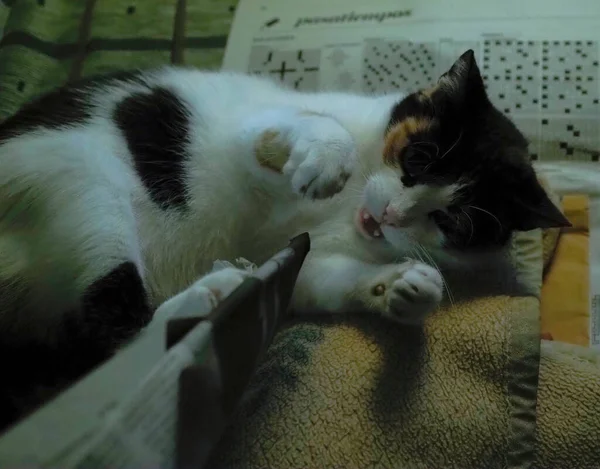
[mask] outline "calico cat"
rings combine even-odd
[[[97,364],[149,323],[154,313],[167,314],[191,298],[208,309],[243,281],[246,271],[232,267],[207,274],[215,260],[244,257],[259,265],[299,233],[309,231],[313,247],[300,274],[292,303],[295,310],[337,312],[364,310],[403,322],[420,322],[443,299],[444,281],[435,265],[445,257],[504,248],[514,231],[568,225],[538,182],[528,158],[526,138],[490,103],[472,51],[468,51],[430,88],[412,93],[364,96],[341,93],[299,93],[260,78],[229,73],[211,73],[172,67],[105,77],[55,91],[32,102],[0,125],[0,353],[4,377],[13,384],[12,397],[34,382],[54,386],[60,376],[72,379]],[[426,251],[427,263],[419,260]]]

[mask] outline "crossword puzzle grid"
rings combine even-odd
[[[600,161],[600,49],[598,41],[538,41],[503,39],[489,39],[467,42],[444,41],[417,43],[409,41],[377,39],[366,39],[363,45],[361,71],[356,69],[337,72],[335,86],[341,89],[348,89],[356,77],[364,92],[375,93],[396,90],[409,91],[427,87],[436,82],[441,73],[445,72],[461,53],[470,48],[478,51],[478,61],[490,99],[498,108],[509,116],[531,141],[530,154],[533,159]],[[249,65],[249,73],[271,77],[299,90],[314,91],[320,89],[321,49],[281,50],[259,46],[252,48]],[[335,50],[327,53],[325,58],[337,67],[345,60],[343,50]]]
[[[437,81],[437,64],[439,60],[438,43],[415,43],[408,41],[390,41],[379,39],[367,39],[365,43],[363,57],[363,89],[368,92],[382,92],[394,90],[407,90],[425,88]]]
[[[525,41],[505,39],[485,40],[482,45],[482,71],[491,101],[511,117],[517,125],[531,140],[530,150],[532,158],[546,160],[571,160],[598,161],[600,154],[600,113],[599,96],[600,82],[598,62],[599,48],[597,41]]]
[[[410,91],[425,87],[435,82],[440,74],[446,71],[460,54],[470,48],[480,52],[478,61],[491,101],[512,119],[531,141],[530,152],[533,159],[554,160],[558,159],[598,161],[600,156],[599,46],[597,41],[525,41],[505,39],[486,40],[479,42],[463,42],[443,41],[439,43],[415,43],[408,41],[389,41],[381,39],[365,40],[362,75],[363,90],[369,92],[384,92],[394,90]]]
[[[319,86],[319,72],[321,57],[321,49],[288,50],[278,50],[266,47],[259,46],[252,49],[249,64],[249,73],[264,76],[269,76],[288,85],[298,90],[313,91],[317,90]]]

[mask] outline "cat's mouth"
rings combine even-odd
[[[368,239],[378,239],[383,237],[383,234],[381,230],[381,226],[364,207],[357,212],[356,221],[357,228],[359,233]]]

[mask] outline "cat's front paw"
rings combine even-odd
[[[290,177],[293,191],[298,194],[313,199],[323,199],[331,197],[341,191],[350,177],[358,161],[356,144],[350,133],[334,120],[322,117],[316,117],[304,121],[292,134],[290,139],[292,144],[289,158],[282,171]]]
[[[155,311],[155,318],[169,318],[177,316],[206,316],[217,306],[219,302],[229,295],[234,290],[250,275],[250,271],[232,267],[225,267],[225,268],[209,273],[195,282],[189,287],[166,301]]]
[[[442,300],[444,285],[442,277],[438,270],[423,263],[415,261],[409,261],[398,266],[391,272],[386,281],[374,287],[374,294],[385,295],[385,308],[384,315],[399,322],[415,324],[421,323],[427,315],[436,309]]]

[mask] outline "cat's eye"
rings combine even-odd
[[[410,176],[415,177],[425,172],[430,164],[432,163],[432,157],[427,150],[416,146],[407,146],[404,150],[401,157],[401,163],[403,171]]]

